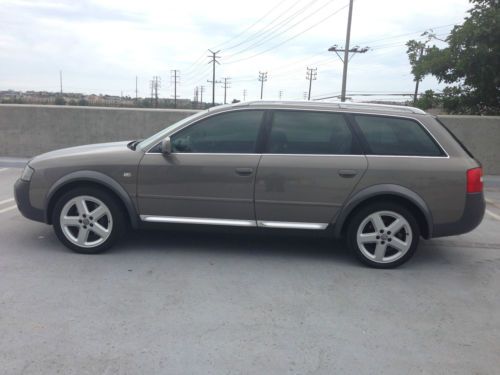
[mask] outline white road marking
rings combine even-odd
[[[494,213],[487,209],[486,208],[486,213],[492,217],[493,218],[499,221],[500,221],[500,215],[498,215]]]
[[[0,168],[0,172],[6,171],[10,168]]]
[[[11,198],[7,199],[0,201],[0,205],[1,205],[8,202],[14,201],[14,198]]]
[[[14,209],[17,208],[17,205],[13,205],[15,206],[12,206],[5,208],[1,210],[0,209],[0,214]]]

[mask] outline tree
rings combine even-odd
[[[61,96],[57,96],[59,97],[56,97],[55,102],[56,105],[64,105],[66,104],[66,100]]]
[[[449,46],[440,49],[436,46],[425,47],[423,55],[419,59],[415,59],[414,54],[416,41],[408,41],[408,54],[412,68],[412,72],[416,79],[430,74],[436,77],[438,81],[453,85],[446,88],[443,92],[443,106],[448,112],[455,113],[484,114],[500,114],[500,0],[470,0],[473,6],[468,12],[469,13],[462,25],[456,25],[445,40]]]

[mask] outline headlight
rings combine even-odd
[[[30,181],[34,172],[34,168],[33,170],[29,165],[26,165],[21,175],[21,180],[28,182]]]

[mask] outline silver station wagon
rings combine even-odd
[[[482,220],[485,208],[481,166],[457,139],[434,117],[416,108],[341,103],[277,102],[258,101],[217,107],[196,114],[170,126],[145,140],[80,146],[51,152],[32,158],[14,187],[19,210],[28,218],[53,225],[57,237],[69,248],[80,253],[98,253],[110,247],[128,227],[139,228],[147,223],[172,223],[225,226],[273,228],[330,232],[333,238],[343,238],[356,257],[369,266],[387,268],[402,264],[414,254],[421,236],[426,239],[465,233],[475,228]]]

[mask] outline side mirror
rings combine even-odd
[[[170,137],[167,137],[163,139],[161,145],[161,152],[166,155],[167,155],[171,154],[172,150],[171,140]]]

